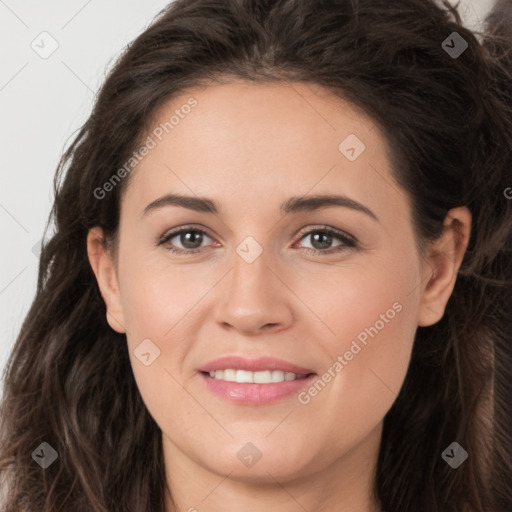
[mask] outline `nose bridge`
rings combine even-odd
[[[242,295],[249,295],[242,292],[249,292],[255,299],[260,294],[266,292],[264,291],[273,285],[268,281],[272,275],[268,267],[269,259],[268,250],[262,250],[259,255],[254,254],[255,249],[251,247],[247,242],[243,242],[238,246],[233,259],[233,272],[231,273],[230,296],[242,293]]]
[[[270,292],[275,288],[275,283],[270,282],[275,278],[268,268],[269,260],[269,249],[257,249],[252,241],[243,241],[237,248],[233,260],[233,271],[231,275],[230,282],[229,298],[235,307],[240,306],[254,310],[259,310],[263,311],[271,298],[276,294]]]
[[[270,269],[273,265],[272,252],[257,241],[252,237],[246,237],[237,246],[233,255],[232,263],[233,269],[228,278],[226,287],[217,307],[217,320],[224,325],[228,324],[238,329],[245,331],[256,330],[270,324],[274,326],[286,324],[291,320],[292,316],[288,297],[283,286]]]

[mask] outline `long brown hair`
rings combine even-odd
[[[25,319],[6,368],[0,422],[0,477],[6,497],[1,511],[163,512],[166,486],[160,430],[142,402],[132,371],[125,336],[111,330],[106,320],[106,309],[86,255],[87,230],[98,225],[113,239],[117,233],[121,198],[129,177],[100,199],[93,191],[107,182],[141,143],[159,106],[188,88],[212,81],[242,78],[260,82],[301,81],[319,84],[359,106],[381,127],[390,144],[396,180],[412,200],[415,234],[423,247],[441,234],[443,218],[451,208],[466,205],[474,216],[470,243],[444,316],[436,325],[418,328],[406,380],[385,420],[373,491],[384,512],[503,512],[512,510],[512,435],[510,430],[512,353],[506,303],[511,277],[512,176],[512,65],[510,31],[504,16],[494,14],[481,34],[463,27],[458,11],[446,2],[441,6],[430,0],[176,0],[123,52],[101,88],[91,115],[61,159],[54,181],[55,202],[44,234],[36,296]],[[31,459],[32,451],[45,441],[58,452],[58,459],[44,470]],[[455,440],[470,456],[458,469],[452,469],[440,455]],[[456,57],[443,42],[457,32],[469,46]],[[509,0],[499,8],[511,8]]]

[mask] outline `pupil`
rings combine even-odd
[[[181,239],[180,241],[185,248],[196,248],[201,245],[202,239],[202,234],[196,231],[189,231],[191,232],[186,232],[181,234]],[[199,240],[199,244],[195,244],[193,243],[198,241],[196,240]],[[190,236],[188,236],[192,233],[194,235]],[[192,245],[187,245],[191,243],[192,243]]]
[[[332,235],[327,235],[324,233],[316,233],[314,234],[313,235],[313,246],[315,246],[315,244],[318,240],[318,237],[322,238],[323,242],[321,241],[319,245],[321,246],[315,248],[328,248],[331,242]]]

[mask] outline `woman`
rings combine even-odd
[[[464,29],[455,8],[425,0],[277,1],[177,0],[125,50],[100,91],[93,112],[62,159],[55,179],[54,231],[42,248],[37,294],[20,333],[7,368],[1,409],[1,470],[5,511],[277,511],[412,512],[499,512],[511,510],[511,435],[508,427],[511,357],[506,306],[510,270],[512,133],[510,44],[502,16],[495,13],[485,35]]]

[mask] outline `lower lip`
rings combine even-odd
[[[227,381],[213,378],[203,372],[199,372],[209,390],[215,394],[235,403],[250,405],[265,405],[279,400],[294,394],[298,394],[303,388],[308,387],[315,378],[317,374],[312,374],[305,378],[291,381],[285,381],[277,383],[260,384],[250,383],[240,383]]]

